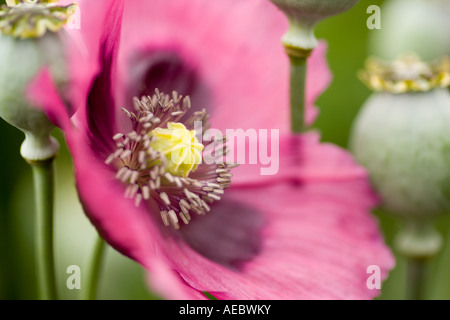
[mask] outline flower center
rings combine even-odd
[[[181,123],[168,122],[167,129],[159,127],[153,130],[150,134],[150,136],[155,138],[151,144],[151,146],[154,150],[163,153],[167,160],[167,165],[166,169],[173,175],[178,176],[187,177],[191,171],[195,171],[202,160],[202,152],[204,148],[203,144],[199,143],[194,130],[187,130],[185,126]]]
[[[230,170],[234,165],[225,163],[223,159],[226,152],[225,139],[221,137],[217,137],[212,141],[203,144],[198,141],[196,134],[203,134],[208,127],[207,122],[208,116],[204,110],[187,115],[191,107],[189,96],[183,98],[174,91],[172,97],[157,91],[153,96],[145,96],[140,99],[134,98],[134,112],[122,109],[131,122],[133,130],[127,134],[118,133],[113,138],[116,142],[117,149],[106,159],[106,164],[114,166],[117,171],[116,178],[126,185],[125,197],[134,199],[136,207],[145,201],[150,208],[159,210],[162,221],[166,226],[172,225],[176,229],[180,229],[180,220],[187,225],[191,220],[191,214],[203,215],[210,211],[210,204],[221,199],[221,196],[231,183],[231,175]],[[213,161],[202,162],[202,152],[207,148],[214,151]],[[202,132],[195,132],[193,124],[198,121],[202,122]]]
[[[74,4],[66,6],[59,6],[55,3],[58,0],[6,0],[7,4],[0,6],[0,31],[4,34],[10,35],[14,37],[23,39],[28,38],[37,38],[43,36],[48,29],[53,32],[57,32],[65,26],[69,19],[76,10],[77,6]]]

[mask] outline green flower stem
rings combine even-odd
[[[303,15],[298,16],[297,7],[290,8],[293,10],[288,9],[294,3],[289,3],[286,8],[283,4],[280,9],[285,12],[289,22],[289,27],[287,31],[281,39],[290,61],[290,99],[291,121],[291,131],[294,133],[301,133],[306,130],[305,121],[305,90],[306,78],[307,60],[311,53],[318,43],[314,35],[314,28],[316,23],[314,20],[304,19]],[[281,5],[285,1],[271,0],[277,5]]]
[[[291,128],[292,132],[297,133],[302,133],[305,129],[305,94],[306,72],[306,58],[292,55],[289,55],[290,63],[290,99],[291,121]]]
[[[408,265],[407,286],[407,300],[421,300],[425,299],[425,295],[427,276],[427,269],[429,261],[436,256],[442,246],[442,236],[435,228],[432,222],[433,218],[411,218],[404,221],[404,227],[397,236],[395,244],[398,250],[407,260]]]
[[[407,259],[408,270],[407,271],[407,283],[406,300],[424,300],[425,298],[426,281],[427,269],[427,260],[423,259]]]
[[[97,294],[100,271],[101,269],[105,251],[105,241],[99,236],[97,236],[94,245],[92,254],[89,263],[88,267],[88,271],[83,277],[85,280],[81,293],[81,300],[96,300]]]
[[[35,248],[39,298],[45,300],[52,300],[57,299],[57,295],[55,275],[53,237],[53,217],[54,183],[54,157],[47,160],[29,162],[32,168],[34,182],[36,210],[35,233]]]

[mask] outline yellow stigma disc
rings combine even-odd
[[[150,133],[150,137],[155,137],[150,146],[155,150],[164,154],[167,160],[167,165],[166,170],[172,174],[177,176],[186,177],[192,172],[195,171],[202,160],[202,153],[204,146],[196,138],[194,130],[188,130],[182,123],[168,122],[167,129],[163,128],[156,128]]]

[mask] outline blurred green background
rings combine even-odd
[[[19,148],[23,138],[23,134],[0,119],[1,152],[0,161],[0,299],[32,299],[36,298],[33,250],[33,198],[31,170],[19,155]],[[346,148],[352,123],[356,115],[370,92],[356,77],[357,71],[362,68],[368,53],[368,41],[378,30],[369,30],[366,26],[366,21],[369,16],[366,12],[367,7],[373,4],[380,5],[385,1],[362,1],[348,12],[321,22],[316,29],[316,35],[327,40],[329,48],[328,53],[328,61],[333,74],[333,81],[330,87],[318,100],[317,104],[320,108],[320,115],[314,127],[322,133],[322,141],[331,142]],[[73,181],[71,161],[61,133],[55,129],[55,136],[59,139],[61,147],[60,155],[56,162],[57,167],[56,240],[56,260],[60,295],[66,299],[76,299],[80,292],[68,290],[65,285],[67,277],[66,268],[70,265],[79,265],[82,271],[96,233],[83,215],[77,199]],[[108,248],[99,290],[99,299],[148,299],[154,296],[146,290],[144,272],[137,264]],[[432,261],[430,267],[427,297],[431,299],[450,299],[450,240],[448,236],[450,229],[450,216],[438,219],[438,227],[445,239],[444,247],[440,255]],[[397,255],[397,265],[383,285],[382,294],[378,299],[405,299],[406,267],[402,258]],[[392,247],[393,238],[399,227],[399,221],[378,210],[373,213],[378,218],[388,244]]]

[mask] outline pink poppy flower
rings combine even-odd
[[[97,1],[104,7],[98,12],[91,1],[81,2],[82,22],[103,12],[105,34],[87,25],[81,27],[88,33],[97,32],[103,44],[100,51],[101,71],[93,82],[85,104],[80,107],[74,128],[56,91],[49,74],[45,69],[27,91],[31,99],[44,107],[65,132],[74,161],[78,192],[87,215],[103,237],[116,249],[149,269],[149,283],[153,289],[169,299],[201,299],[205,290],[220,299],[370,299],[380,292],[367,287],[367,267],[375,265],[381,269],[380,281],[385,278],[395,262],[384,243],[376,222],[370,215],[370,210],[377,202],[369,185],[366,172],[355,163],[348,153],[330,144],[321,144],[316,133],[292,136],[288,132],[288,63],[279,40],[286,27],[285,19],[269,1],[250,0],[134,1],[127,1],[123,12],[121,1]],[[187,167],[170,167],[168,158],[162,156],[164,147],[174,147],[164,139],[166,135],[186,137],[193,127],[192,120],[200,120],[206,129],[208,123],[221,130],[229,128],[280,129],[279,172],[271,176],[260,175],[261,165],[245,165],[232,169],[227,165],[201,163]],[[313,101],[328,85],[330,77],[325,60],[325,46],[321,44],[308,62],[308,122],[314,119]],[[192,99],[168,102],[163,95],[156,95],[151,99],[133,100],[134,96],[151,95],[156,87],[164,91],[176,90]],[[194,156],[202,150],[181,148],[181,157]],[[198,109],[205,107],[210,119]],[[161,146],[155,136],[168,143]],[[212,144],[205,142],[204,149]]]

